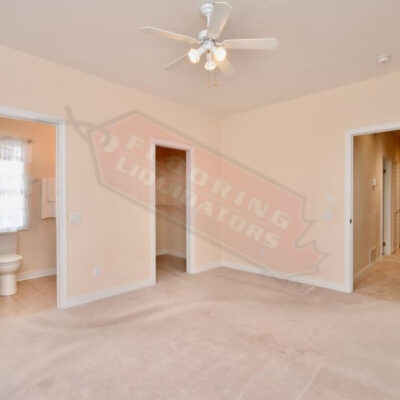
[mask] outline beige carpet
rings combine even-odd
[[[166,256],[160,260],[163,266],[157,286],[65,311],[52,310],[2,321],[0,325],[0,398],[9,400],[64,399],[72,400],[165,399],[229,399],[296,400],[347,399],[380,400],[400,398],[400,304],[357,294],[349,295],[282,282],[264,277],[221,268],[193,276],[184,274],[178,260]]]

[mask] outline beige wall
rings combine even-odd
[[[5,118],[0,118],[0,135],[21,138],[32,139],[32,157],[31,162],[28,167],[28,174],[35,180],[32,185],[32,193],[30,196],[30,229],[18,232],[18,254],[23,255],[23,264],[19,272],[25,272],[56,267],[56,228],[55,219],[51,218],[47,219],[41,219],[41,184],[40,179],[45,178],[55,178],[55,128],[49,125],[31,122]]]
[[[234,115],[222,119],[221,145],[222,153],[305,197],[305,217],[315,222],[303,238],[304,242],[315,240],[318,248],[327,254],[319,267],[319,271],[310,277],[343,285],[345,278],[344,255],[344,221],[345,131],[348,129],[380,124],[393,121],[400,121],[400,72],[376,79],[355,84]],[[248,262],[224,251],[221,258],[244,264]],[[328,210],[331,214],[333,219],[324,219],[324,214]]]
[[[3,77],[0,84],[0,105],[65,117],[65,107],[69,105],[80,120],[101,123],[131,110],[139,110],[160,122],[216,150],[220,149],[227,156],[301,194],[306,198],[305,216],[316,221],[303,239],[316,241],[318,248],[328,254],[313,277],[340,284],[344,282],[344,176],[345,130],[365,126],[400,120],[400,73],[394,74],[238,114],[220,118],[97,78],[93,76],[4,47],[0,47],[0,72]],[[99,185],[90,149],[70,124],[67,128],[68,174],[68,212],[81,212],[82,224],[68,226],[69,297],[150,278],[150,216],[148,212]],[[237,259],[231,254],[200,238],[196,238],[195,269],[222,259],[228,261]],[[97,264],[101,269],[100,276],[94,277],[93,268]],[[322,217],[327,209],[332,213],[332,219],[326,220]],[[331,196],[331,201],[327,202],[327,195]]]
[[[382,178],[382,169],[383,157],[391,158],[393,162],[400,162],[400,141],[398,132],[358,136],[354,138],[354,253],[354,273],[358,272],[370,264],[369,257],[370,249],[376,248],[377,257],[379,257],[380,251],[382,192],[383,185]],[[373,189],[371,181],[374,177],[377,181],[377,185]]]
[[[186,210],[185,203],[182,198],[174,199],[168,192],[169,188],[173,188],[177,185],[185,189],[186,187],[186,155],[184,151],[166,148],[157,146],[156,153],[156,175],[165,178],[164,191],[156,190],[156,201],[157,207],[156,228],[157,232],[156,249],[158,254],[167,253],[184,256],[186,256]]]
[[[72,125],[67,125],[68,202],[68,213],[77,212],[82,215],[82,223],[68,226],[68,296],[72,297],[103,289],[136,282],[151,278],[151,268],[150,213],[143,208],[99,185],[91,150]],[[219,147],[218,121],[215,117],[182,105],[121,86],[76,70],[63,66],[6,47],[0,46],[0,72],[3,77],[0,82],[0,104],[9,107],[28,110],[53,116],[66,117],[66,106],[70,107],[78,119],[95,123],[102,123],[128,112],[138,110],[172,129],[183,133],[188,137],[214,148]],[[220,259],[220,249],[202,238],[195,238],[195,269]],[[94,266],[100,266],[100,275],[96,277],[93,272]]]

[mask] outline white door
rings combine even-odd
[[[400,192],[399,194],[400,187],[399,180],[400,176],[399,171],[400,163],[393,163],[392,169],[393,189],[393,235],[392,252],[398,251],[399,247],[400,225],[400,218],[399,214],[400,210]]]

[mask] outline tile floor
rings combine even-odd
[[[9,296],[0,296],[0,319],[8,318],[30,314],[56,307],[56,275],[52,276],[22,281],[18,282],[18,291],[15,295]]]

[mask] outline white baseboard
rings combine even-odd
[[[195,267],[195,271],[189,273],[194,274],[195,274],[211,270],[222,266],[221,262],[219,261],[215,262],[214,262],[207,264],[201,266]]]
[[[55,275],[56,273],[56,267],[44,269],[29,271],[17,273],[17,281],[22,281],[32,279]]]
[[[260,267],[246,265],[242,265],[226,261],[216,261],[196,268],[192,274],[196,274],[220,267],[224,267],[274,278],[310,285],[342,292],[348,292],[344,284],[317,279],[305,275],[301,276],[300,275],[287,278],[282,278],[273,275],[268,271]],[[66,309],[68,308],[80,305],[121,294],[127,293],[139,289],[154,285],[156,283],[151,279],[141,281],[132,283],[111,288],[108,288],[82,295],[70,298],[67,301]]]
[[[358,280],[366,273],[377,265],[380,264],[381,260],[379,257],[378,259],[363,268],[355,274],[354,275],[354,282],[356,282]]]
[[[181,258],[186,258],[186,254],[185,253],[173,250],[159,250],[158,252],[157,250],[156,256],[167,255],[169,255]]]
[[[135,290],[151,286],[155,283],[152,279],[148,279],[136,282],[115,287],[103,289],[97,291],[67,299],[67,303],[65,308],[68,308],[80,305],[121,294],[127,293]]]
[[[309,275],[298,275],[285,278],[273,275],[267,270],[261,267],[242,265],[226,261],[221,261],[220,266],[233,269],[257,274],[279,279],[286,280],[293,282],[310,285],[337,291],[349,293],[344,284],[323,280],[313,278]]]

